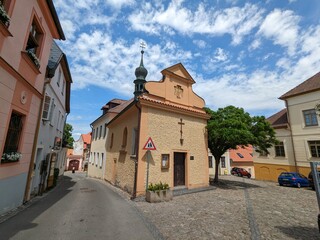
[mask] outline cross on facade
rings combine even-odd
[[[183,143],[183,137],[182,136],[183,132],[182,128],[184,124],[185,125],[185,123],[183,123],[182,117],[181,119],[180,117],[180,122],[177,123],[179,124],[181,128],[180,129],[180,133],[181,135],[180,140],[181,146]]]

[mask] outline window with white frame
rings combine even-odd
[[[101,153],[101,159],[100,164],[100,168],[102,168],[104,159],[104,153]]]
[[[102,133],[102,125],[100,125],[99,139],[101,139]]]
[[[304,110],[303,113],[305,124],[305,126],[318,126],[318,123],[316,111],[315,109],[310,109],[308,110]]]
[[[46,94],[45,96],[43,109],[42,118],[44,120],[49,120],[49,115],[51,103],[51,98],[50,96]]]
[[[55,106],[56,106],[54,102],[54,98],[52,98],[48,95],[46,94],[44,101],[42,116],[42,119],[45,120],[49,121],[53,124],[54,121],[53,120]]]
[[[61,94],[64,95],[65,87],[65,80],[63,79],[62,83],[62,87]]]
[[[93,156],[92,166],[93,164],[94,166],[96,159],[96,155],[94,151]]]
[[[312,157],[316,157],[319,158],[320,156],[320,141],[308,141],[309,146],[311,155]]]
[[[279,143],[275,145],[275,156],[278,157],[285,157],[285,153],[284,144],[283,142],[279,142]]]
[[[92,153],[90,153],[89,159],[89,163],[93,162],[92,161]]]
[[[50,109],[49,115],[49,119],[52,125],[53,123],[54,125],[54,117],[53,119],[54,115],[54,111],[56,106],[54,102],[54,101],[53,97],[51,100]]]
[[[99,157],[99,153],[97,153],[96,164],[95,162],[96,166],[98,166]]]

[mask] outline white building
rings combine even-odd
[[[42,120],[40,124],[37,146],[34,162],[34,170],[32,176],[30,190],[30,195],[37,195],[47,188],[53,186],[54,170],[55,168],[59,169],[59,175],[63,174],[65,168],[65,164],[67,148],[64,148],[62,143],[63,133],[67,115],[70,111],[70,89],[72,81],[66,56],[54,41],[53,41],[46,73],[46,78],[44,86],[44,97],[42,109]]]

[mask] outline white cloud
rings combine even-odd
[[[193,40],[193,43],[197,46],[202,49],[206,47],[207,45],[205,41],[203,40]]]
[[[119,9],[125,6],[129,6],[134,4],[136,2],[133,0],[105,0],[105,1],[108,5],[113,7],[114,8]]]
[[[77,84],[73,84],[73,89],[82,89],[90,85],[94,85],[110,89],[114,91],[127,96],[131,96],[133,91],[133,81],[136,79],[134,73],[140,62],[140,50],[139,48],[141,39],[136,39],[131,42],[127,42],[121,39],[113,41],[110,35],[101,31],[95,31],[90,34],[84,33],[80,34],[75,42],[70,43],[65,49],[66,53],[72,60],[70,66],[73,78]],[[149,73],[147,79],[157,80],[161,79],[160,71],[164,68],[181,61],[181,59],[187,62],[192,56],[191,52],[182,50],[173,41],[168,41],[164,46],[148,44],[144,56],[144,64]]]
[[[217,48],[213,57],[213,60],[217,62],[221,62],[221,61],[223,62],[227,60],[228,58],[226,51],[221,48]]]
[[[243,37],[249,34],[255,27],[259,26],[262,19],[263,10],[258,8],[257,5],[247,4],[243,7],[233,7],[221,10],[217,10],[207,7],[201,2],[196,10],[188,9],[182,5],[183,1],[172,1],[166,9],[162,4],[161,7],[155,8],[149,3],[145,4],[142,8],[132,13],[128,18],[133,30],[139,31],[143,31],[150,34],[160,35],[161,31],[167,31],[171,29],[184,35],[191,35],[195,33],[204,34],[210,34],[216,36],[221,36],[225,34],[230,34],[233,40],[232,43],[236,45],[241,43]]]
[[[269,39],[273,40],[274,43],[288,48],[288,54],[292,56],[295,52],[297,45],[298,38],[299,26],[300,17],[294,14],[294,12],[290,10],[285,10],[283,11],[279,9],[275,9],[269,14],[267,16],[261,25],[258,34],[259,34]]]

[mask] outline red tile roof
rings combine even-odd
[[[253,148],[250,144],[248,147],[243,147],[245,148],[239,147],[235,150],[236,149],[231,149],[229,150],[230,158],[233,162],[253,162],[253,156],[251,155],[253,152]]]
[[[284,100],[290,97],[296,96],[297,95],[304,94],[310,92],[317,91],[315,90],[320,90],[320,72],[319,72],[302,83],[289,91],[281,96],[279,99]]]
[[[119,105],[113,108],[111,108],[108,112],[108,113],[112,112],[113,113],[119,113],[123,110],[130,104],[132,103],[134,99],[132,97],[132,99],[125,101],[124,101]]]
[[[162,105],[172,107],[183,110],[192,112],[197,113],[204,115],[207,115],[205,111],[201,109],[198,109],[191,107],[184,106],[177,104],[167,102],[163,102],[163,101],[151,98],[149,95],[142,95],[138,97],[140,98],[139,99]],[[210,118],[209,115],[208,118]]]
[[[287,109],[285,108],[278,112],[268,118],[267,117],[267,121],[273,126],[271,127],[278,128],[286,128],[288,123],[287,113]]]
[[[90,144],[91,140],[91,131],[90,133],[84,134],[82,134],[83,142],[89,144]]]

